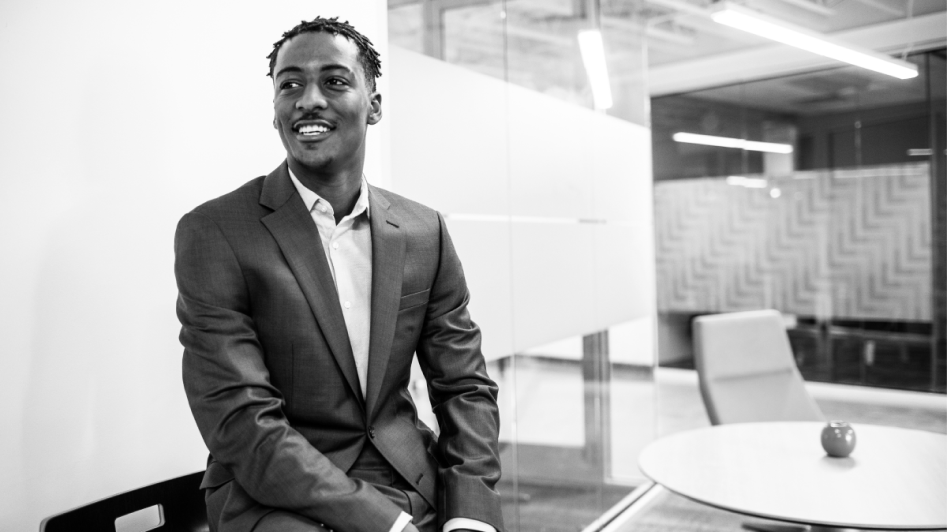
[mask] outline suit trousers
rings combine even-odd
[[[436,532],[437,515],[435,511],[387,461],[371,443],[367,442],[356,461],[348,472],[349,476],[370,483],[380,492],[387,497],[406,513],[412,515],[412,522],[420,532]],[[296,513],[276,509],[263,517],[254,528],[254,532],[327,532],[326,528]],[[346,532],[342,530],[335,532]]]

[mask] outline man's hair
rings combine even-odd
[[[381,63],[379,54],[374,48],[370,40],[359,32],[347,22],[339,22],[337,17],[326,19],[319,16],[310,21],[303,21],[292,29],[284,33],[281,39],[274,44],[272,52],[266,57],[269,61],[269,69],[268,76],[273,77],[277,56],[282,45],[292,38],[302,33],[325,32],[346,37],[358,47],[358,60],[362,67],[366,79],[372,92],[376,90],[376,79],[381,76]]]

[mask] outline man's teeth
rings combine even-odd
[[[299,132],[304,135],[316,135],[324,133],[328,131],[328,128],[320,125],[304,125],[299,128]]]

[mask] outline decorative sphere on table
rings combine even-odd
[[[843,458],[849,456],[854,449],[856,444],[856,435],[854,430],[847,422],[841,421],[830,421],[823,429],[821,435],[821,440],[822,446],[828,455],[832,457]]]

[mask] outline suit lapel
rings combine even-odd
[[[363,406],[355,363],[336,289],[317,228],[289,177],[287,167],[285,163],[265,178],[260,203],[274,211],[262,218],[262,222],[272,234],[280,248],[311,308],[320,329],[350,388]]]
[[[374,187],[370,187],[370,209],[372,248],[372,277],[371,310],[367,402],[367,411],[370,420],[384,381],[394,336],[400,302],[405,254],[405,243],[399,220],[390,210],[390,203]]]

